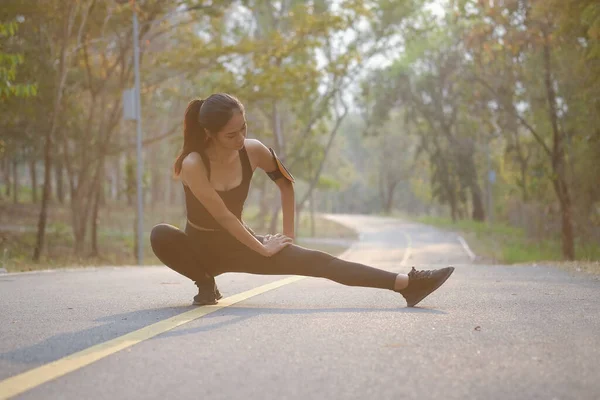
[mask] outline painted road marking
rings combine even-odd
[[[6,379],[0,382],[0,399],[4,400],[22,393],[54,379],[65,375],[110,355],[182,325],[242,301],[280,287],[307,278],[303,276],[291,276],[223,299],[216,305],[203,306],[180,314],[108,341],[93,346],[55,361]]]
[[[467,253],[472,263],[476,258],[476,256],[472,251],[468,245],[466,241],[462,236],[458,235],[457,234],[458,239],[466,253]]]
[[[222,299],[215,305],[204,306],[183,313],[113,339],[96,345],[49,363],[4,380],[0,382],[0,400],[4,400],[17,395],[88,365],[110,355],[182,325],[232,305],[250,298],[306,278],[302,276],[292,276]],[[346,258],[351,253],[351,247],[337,257]]]

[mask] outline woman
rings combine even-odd
[[[234,97],[227,94],[214,94],[204,100],[192,100],[185,111],[183,148],[174,165],[174,173],[183,183],[187,212],[187,223],[184,232],[169,224],[159,224],[151,230],[151,243],[154,253],[167,266],[196,282],[200,292],[193,298],[196,305],[215,304],[221,295],[215,285],[214,276],[227,272],[238,272],[273,275],[298,275],[327,278],[345,285],[388,289],[401,293],[411,308],[445,282],[453,271],[452,267],[430,271],[418,271],[413,268],[408,275],[394,273],[339,259],[326,253],[294,245],[294,197],[293,178],[272,150],[267,148],[258,140],[246,138],[246,124],[244,106]],[[264,170],[280,189],[283,215],[283,234],[258,236],[243,224],[241,217],[244,203],[247,197],[251,178],[256,167]]]

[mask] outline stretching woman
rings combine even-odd
[[[174,165],[175,174],[183,183],[187,212],[187,223],[184,232],[171,225],[158,224],[151,231],[151,245],[156,256],[167,266],[194,281],[200,290],[193,300],[196,305],[214,304],[221,297],[213,277],[226,272],[239,272],[272,275],[299,275],[326,278],[345,285],[387,289],[401,293],[411,308],[445,282],[455,269],[451,267],[430,271],[418,271],[413,268],[409,274],[399,274],[340,259],[323,252],[304,248],[293,244],[295,207],[293,178],[273,151],[254,139],[246,139],[246,124],[244,106],[234,97],[227,94],[214,94],[204,100],[192,100],[185,111],[183,148]],[[257,168],[262,168],[280,189],[283,215],[283,234],[258,236],[243,224],[241,217],[253,172]]]

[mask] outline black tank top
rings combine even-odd
[[[253,173],[246,149],[244,146],[239,152],[239,157],[242,167],[242,181],[239,186],[226,191],[216,191],[229,210],[241,221],[241,217],[244,204],[248,194],[250,183]],[[193,224],[203,228],[220,230],[223,229],[202,204],[194,195],[189,187],[184,184],[185,200],[188,220]],[[210,167],[210,163],[207,157],[204,153],[200,153],[202,159],[206,167],[209,181],[211,172]]]

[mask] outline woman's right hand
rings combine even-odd
[[[265,256],[270,257],[276,254],[284,248],[293,243],[293,239],[282,234],[278,234],[274,235],[264,235],[263,247],[265,248]]]

